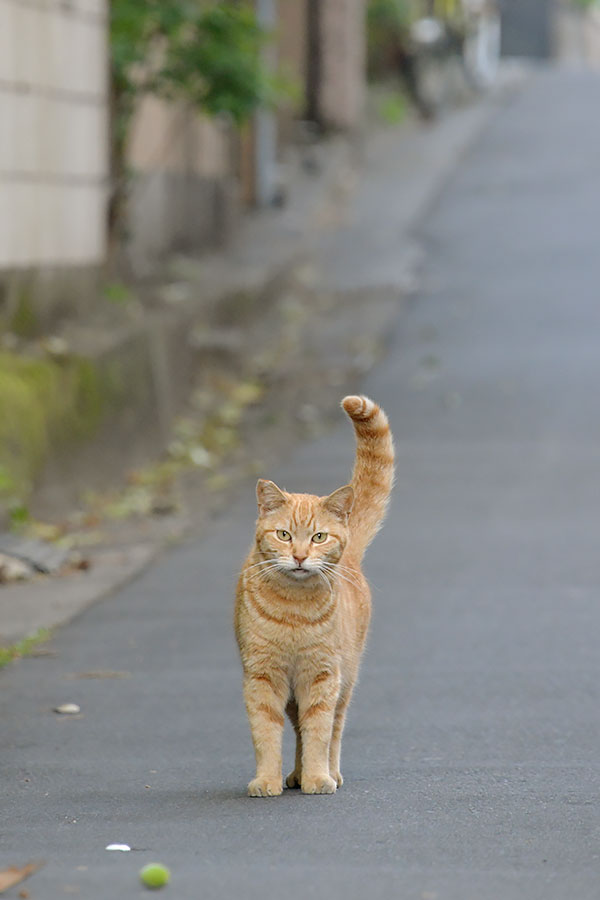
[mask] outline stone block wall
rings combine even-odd
[[[104,259],[106,247],[106,213],[108,162],[107,61],[107,0],[0,0],[0,270],[98,265]]]

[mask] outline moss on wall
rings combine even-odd
[[[12,313],[9,324],[9,330],[21,338],[28,338],[33,337],[36,332],[37,326],[37,318],[33,299],[30,286],[22,285],[17,293],[15,307]]]
[[[4,504],[17,501],[25,502],[32,491],[35,479],[50,451],[58,446],[93,434],[103,418],[109,398],[109,392],[94,365],[89,360],[73,357],[58,361],[42,358],[32,358],[2,351],[0,355],[0,500]]]

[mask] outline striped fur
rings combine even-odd
[[[358,447],[352,482],[325,497],[286,493],[271,482],[260,480],[257,486],[258,516],[255,541],[239,578],[235,612],[235,629],[244,671],[244,694],[256,755],[257,771],[247,790],[252,797],[279,795],[283,789],[281,751],[283,716],[286,712],[296,732],[296,765],[286,781],[288,787],[300,787],[304,793],[333,793],[343,780],[340,771],[341,736],[348,704],[355,684],[370,617],[370,591],[359,565],[365,549],[380,526],[393,480],[393,445],[386,414],[368,398],[353,396],[344,398],[342,405],[354,424]]]
[[[350,517],[350,547],[361,559],[366,548],[381,526],[386,510],[394,479],[394,450],[391,432],[386,414],[377,404],[365,397],[349,396],[342,401],[342,406],[353,423],[357,440],[356,459],[351,483],[355,498]]]

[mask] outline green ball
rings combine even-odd
[[[169,882],[170,876],[170,872],[168,868],[161,864],[157,863],[149,863],[140,870],[139,876],[142,883],[148,888],[155,889],[165,886]]]

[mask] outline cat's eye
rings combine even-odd
[[[291,541],[291,535],[288,531],[284,530],[277,530],[276,534],[278,538],[282,541],[288,542]]]
[[[326,541],[328,537],[328,533],[324,532],[319,532],[314,535],[313,534],[312,541],[315,543],[322,543]]]

